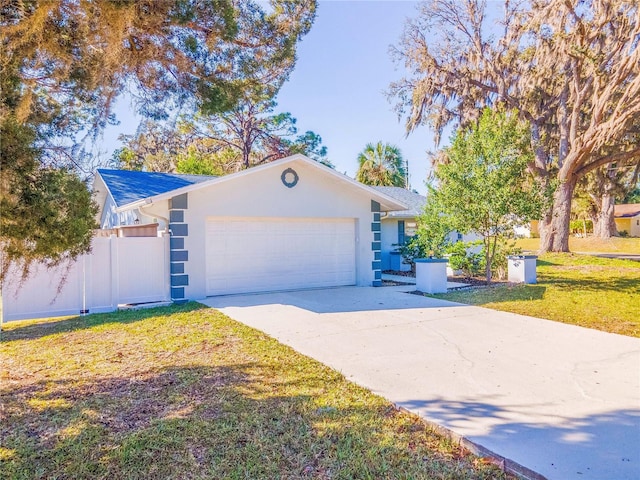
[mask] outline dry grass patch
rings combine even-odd
[[[503,474],[430,430],[415,416],[401,412],[381,398],[345,380],[344,376],[213,310],[192,304],[177,307],[99,315],[47,322],[16,322],[5,325],[0,352],[0,477],[11,479],[57,478],[152,479],[224,478],[229,479],[347,479],[364,478],[485,479],[504,478]]]
[[[625,238],[619,237],[615,237],[608,239],[601,239],[594,237],[588,237],[584,238],[571,236],[569,239],[569,247],[572,252],[587,252],[631,254],[640,254],[640,238],[629,237]],[[517,241],[517,246],[524,250],[536,252],[540,249],[540,238],[524,238]]]

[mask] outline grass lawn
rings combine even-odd
[[[4,325],[0,355],[0,479],[68,478],[141,479],[292,479],[296,478],[333,479],[401,478],[414,479],[493,479],[506,478],[492,464],[467,454],[412,415],[398,411],[385,400],[345,380],[344,376],[213,310],[194,304],[49,321],[13,322]]]
[[[569,246],[571,251],[576,252],[589,252],[612,253],[640,254],[640,238],[625,238],[615,237],[605,240],[592,237],[581,238],[572,236],[569,239]],[[540,238],[525,238],[517,240],[517,245],[524,250],[533,251],[538,251],[540,247]]]
[[[499,286],[468,291],[459,291],[434,296],[448,300],[537,317],[640,338],[640,263],[628,260],[619,260],[572,254],[546,254],[538,257],[537,272],[538,283],[534,285]]]

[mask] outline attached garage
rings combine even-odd
[[[305,288],[356,285],[356,246],[355,219],[343,218],[271,218],[216,217],[207,219],[206,240],[207,286],[207,296],[241,293],[260,292]]]
[[[98,170],[95,183],[96,196],[101,205],[100,217],[104,228],[157,223],[170,235],[170,281],[172,301],[199,299],[207,296],[353,285],[360,286],[381,286],[381,220],[387,212],[408,209],[407,205],[388,195],[358,182],[302,155],[295,155],[233,174],[217,177],[108,170]]]

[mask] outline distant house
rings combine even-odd
[[[417,226],[417,217],[421,215],[426,201],[426,197],[400,187],[388,186],[373,186],[374,189],[410,207],[406,210],[394,211],[390,211],[383,215],[381,219],[381,240],[382,244],[381,248],[382,270],[386,270],[407,271],[411,269],[410,265],[402,263],[402,259],[398,251],[398,246],[405,243],[406,240],[415,234]]]
[[[614,210],[614,218],[618,232],[626,232],[629,236],[636,237],[640,237],[640,203],[630,204],[615,205]]]

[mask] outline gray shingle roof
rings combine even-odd
[[[105,183],[118,207],[121,207],[130,203],[174,190],[185,186],[203,182],[216,177],[205,175],[195,175],[168,173],[104,169],[96,170]]]
[[[419,216],[423,211],[426,201],[426,197],[400,187],[386,186],[373,186],[372,188],[409,206],[408,210],[389,212],[387,217],[410,218]]]

